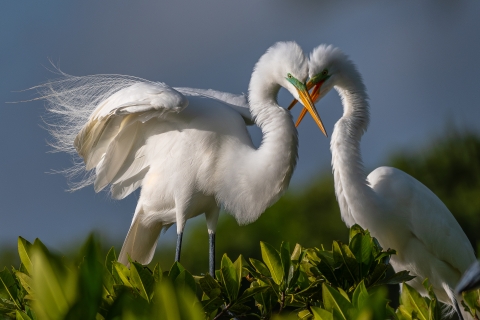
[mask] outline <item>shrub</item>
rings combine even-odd
[[[349,244],[334,241],[331,250],[320,248],[304,248],[297,244],[292,249],[287,242],[282,243],[279,250],[264,242],[260,242],[262,261],[251,258],[247,261],[241,254],[234,262],[225,253],[214,278],[208,274],[193,276],[177,261],[168,271],[162,272],[157,263],[152,269],[130,260],[129,268],[118,263],[115,251],[112,247],[103,262],[100,256],[99,244],[91,235],[82,248],[77,259],[67,259],[51,252],[37,238],[33,244],[20,237],[18,241],[18,251],[21,261],[20,268],[0,271],[0,317],[11,319],[163,319],[173,320],[188,319],[319,319],[323,320],[386,319],[406,320],[417,319],[440,319],[440,306],[427,280],[423,282],[430,296],[423,298],[410,286],[403,284],[400,307],[396,310],[389,306],[384,285],[402,283],[414,278],[406,271],[394,272],[389,262],[391,255],[396,253],[393,249],[384,250],[369,233],[358,226],[350,228]],[[464,307],[475,316],[479,295],[477,291],[464,295]]]

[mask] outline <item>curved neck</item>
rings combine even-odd
[[[369,115],[368,96],[360,79],[357,84],[352,83],[336,88],[341,98],[344,109],[344,113],[342,117],[335,125],[331,140],[332,166],[334,175],[336,195],[341,209],[342,218],[349,227],[355,223],[365,226],[362,221],[358,221],[359,217],[355,215],[355,212],[361,212],[369,209],[365,208],[365,203],[370,203],[365,199],[375,199],[375,194],[368,183],[360,151],[360,141],[363,134],[367,130],[369,119]]]
[[[256,123],[261,129],[263,137],[260,147],[256,149],[251,148],[240,150],[236,153],[235,166],[235,185],[232,189],[228,200],[224,202],[227,210],[235,216],[239,224],[245,224],[255,221],[265,210],[279,199],[287,189],[296,164],[298,153],[298,141],[297,132],[290,112],[279,106],[275,99],[280,87],[277,83],[267,81],[257,82],[253,74],[249,92],[249,102],[251,111]]]

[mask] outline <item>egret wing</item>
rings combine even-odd
[[[144,123],[155,118],[160,127],[169,113],[180,113],[188,104],[188,100],[181,94],[175,90],[165,85],[157,83],[137,83],[117,92],[100,103],[76,137],[74,143],[77,152],[84,160],[87,170],[96,168],[95,190],[98,192],[111,183],[114,198],[122,198],[129,194],[140,185],[149,165],[145,159],[145,144],[148,134],[144,129]]]
[[[416,237],[432,255],[449,265],[452,269],[457,271],[459,276],[466,270],[475,259],[473,249],[467,237],[456,220],[441,200],[430,190],[419,181],[400,170],[388,167],[379,167],[367,177],[372,187],[385,200],[390,202],[391,208],[389,219],[402,220],[406,222],[402,225],[408,226],[412,236]],[[406,207],[408,210],[401,209]]]
[[[218,100],[236,111],[241,115],[244,120],[246,125],[253,125],[255,124],[249,107],[247,95],[243,94],[234,94],[226,92],[219,91],[211,89],[203,89],[180,87],[173,88],[186,96],[202,96],[204,97]]]

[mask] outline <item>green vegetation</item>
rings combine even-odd
[[[251,258],[247,261],[241,254],[233,263],[226,253],[222,256],[220,269],[216,270],[215,279],[209,274],[194,276],[179,263],[174,263],[168,272],[162,272],[158,264],[151,269],[130,260],[130,268],[118,263],[114,247],[110,249],[105,259],[101,259],[99,245],[93,236],[88,239],[76,258],[70,259],[51,253],[38,239],[32,244],[20,237],[18,241],[18,252],[21,263],[19,268],[4,269],[0,274],[0,317],[4,319],[51,319],[166,319],[170,320],[233,319],[294,319],[327,320],[384,319],[405,320],[420,319],[427,320],[440,319],[441,313],[439,304],[427,280],[423,282],[430,296],[424,299],[411,287],[404,284],[399,308],[394,310],[387,299],[385,285],[402,283],[413,278],[407,271],[395,272],[389,263],[390,257],[396,252],[391,249],[383,250],[377,240],[356,224],[350,229],[348,245],[335,240],[330,250],[319,248],[304,248],[298,244],[291,249],[289,243],[283,242],[278,250],[266,242],[260,242],[262,261]],[[474,315],[479,311],[478,290],[465,295],[465,308]]]

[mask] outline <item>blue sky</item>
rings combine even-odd
[[[47,132],[42,127],[45,108],[42,102],[11,104],[4,103],[34,98],[34,92],[17,92],[56,77],[49,70],[51,60],[65,72],[74,75],[108,73],[132,75],[177,86],[217,89],[237,93],[246,92],[251,71],[258,58],[276,41],[296,40],[307,53],[321,43],[335,44],[350,56],[362,74],[371,99],[371,124],[362,142],[363,154],[367,167],[372,168],[385,163],[387,155],[396,150],[418,149],[426,145],[432,136],[441,132],[448,122],[480,132],[480,80],[480,1],[387,1],[253,0],[231,1],[209,0],[180,0],[174,2],[158,1],[4,2],[0,11],[0,175],[0,244],[15,243],[19,234],[32,241],[37,236],[49,245],[59,248],[84,237],[87,232],[96,230],[121,242],[128,229],[136,202],[135,194],[122,201],[111,201],[106,193],[95,194],[92,187],[73,193],[64,192],[68,187],[64,176],[47,173],[70,166],[71,160],[66,154],[49,153]],[[311,119],[306,119],[300,129],[300,156],[291,189],[297,188],[330,167],[329,139],[322,136]],[[317,105],[329,133],[343,112],[337,94],[332,92]],[[286,106],[292,98],[285,92],[280,92],[279,102]],[[258,129],[253,129],[254,140],[258,142],[261,137]]]

